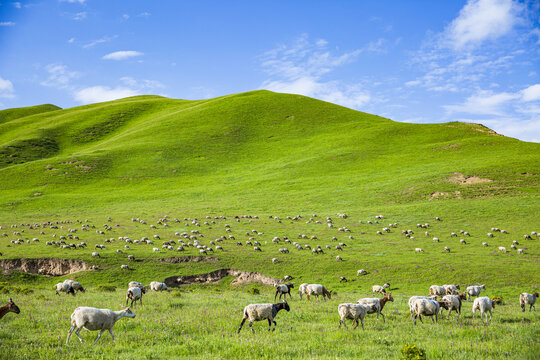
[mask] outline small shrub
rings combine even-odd
[[[408,360],[411,359],[424,360],[426,359],[426,355],[425,350],[415,345],[405,344],[401,351],[403,358]]]
[[[98,288],[99,291],[112,292],[116,291],[116,287],[111,285],[99,285]]]
[[[491,297],[491,298],[496,305],[500,305],[504,304],[503,299],[504,298],[500,295],[495,295]]]

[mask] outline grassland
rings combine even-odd
[[[66,358],[209,358],[400,358],[400,350],[407,342],[425,348],[428,358],[534,358],[540,353],[538,315],[519,310],[518,293],[538,291],[540,248],[539,239],[523,240],[524,234],[539,230],[540,145],[503,137],[479,125],[458,123],[420,125],[400,123],[304,97],[259,91],[207,100],[191,101],[145,96],[63,110],[52,108],[0,110],[0,224],[7,235],[0,238],[1,259],[34,258],[74,258],[102,268],[54,278],[17,272],[1,275],[3,301],[12,296],[23,312],[18,316],[9,313],[0,323],[0,358]],[[64,345],[72,310],[81,305],[118,309],[124,301],[127,282],[134,280],[146,283],[172,276],[208,273],[221,268],[257,272],[277,278],[292,274],[297,282],[322,283],[337,293],[330,301],[307,303],[294,294],[290,313],[279,313],[277,331],[267,334],[264,323],[255,324],[256,333],[235,334],[246,303],[273,301],[273,288],[257,284],[233,285],[231,276],[213,284],[189,285],[168,293],[146,295],[135,319],[123,319],[115,326],[116,344],[105,333],[98,346],[90,346],[96,334],[83,333],[84,345],[73,338],[69,346]],[[406,303],[410,295],[425,294],[430,285],[486,283],[485,296],[501,295],[505,304],[497,307],[489,327],[471,321],[471,301],[464,304],[462,321],[442,319],[438,325],[412,325]],[[143,238],[159,235],[162,241],[179,240],[175,233],[195,230],[202,232],[202,244],[231,233],[236,239],[221,242],[225,251],[209,255],[220,260],[171,264],[155,260],[166,257],[199,255],[197,249],[187,247],[185,252],[152,253],[152,246],[131,244],[128,251],[118,237]],[[338,330],[337,304],[369,296],[371,286],[389,281],[396,301],[387,305],[387,323],[368,316],[365,330]],[[89,291],[74,298],[54,295],[53,285],[69,277],[80,281]],[[44,243],[67,235],[70,227],[89,247],[83,250],[64,250]],[[323,256],[297,250],[290,244],[270,242],[276,236],[324,248]],[[251,236],[261,242],[262,253],[235,243]],[[49,221],[69,221],[54,229],[24,225]],[[91,258],[95,243],[107,245],[100,259]],[[514,239],[527,251],[520,257],[509,247]],[[464,246],[450,232],[470,231]],[[399,223],[388,235],[375,234],[390,223]],[[509,231],[487,239],[492,227]],[[415,230],[414,241],[400,234],[405,229]],[[430,223],[427,238],[416,223]],[[297,239],[298,234],[317,235],[317,240]],[[117,287],[112,293],[99,290],[101,284]],[[84,232],[77,220],[96,227]],[[355,277],[360,267],[370,271],[367,276]],[[168,214],[168,228],[156,222]],[[326,227],[326,217],[334,218],[334,229]],[[259,219],[235,218],[242,214],[258,215]],[[339,241],[347,244],[343,251],[334,250]],[[135,255],[137,262],[127,263],[127,253]],[[507,246],[508,254],[498,253],[497,246]],[[290,254],[279,254],[279,247],[289,247]],[[336,212],[347,212],[348,219],[337,218]],[[19,246],[10,242],[20,237],[25,242]],[[276,256],[283,262],[274,266],[270,260]],[[414,247],[423,247],[426,253],[415,254]],[[132,217],[144,219],[148,224],[130,221]],[[128,263],[131,270],[121,271],[120,265]],[[200,228],[188,221],[198,217]],[[345,276],[350,280],[340,284],[339,276]],[[286,219],[302,214],[300,221]],[[386,215],[377,223],[374,215]],[[269,217],[280,216],[281,224]],[[337,229],[347,226],[350,234]]]

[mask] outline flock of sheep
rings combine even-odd
[[[151,245],[154,253],[165,251],[184,251],[189,248],[196,248],[201,256],[217,250],[224,251],[222,243],[227,240],[235,242],[237,246],[253,246],[253,251],[262,252],[264,247],[262,240],[263,233],[254,229],[245,233],[247,240],[240,242],[232,232],[232,226],[225,224],[225,234],[211,241],[206,245],[201,242],[205,236],[199,229],[201,224],[209,226],[215,225],[217,220],[226,220],[225,216],[213,217],[207,216],[205,220],[184,218],[184,225],[196,228],[188,232],[176,232],[170,239],[162,241],[161,248],[155,247],[154,242],[162,240],[160,234],[133,240],[127,236],[105,239],[103,244],[96,244],[91,256],[99,258],[108,245],[117,241],[125,242],[124,251],[117,249],[116,253],[121,255],[130,251],[130,246],[139,245]],[[430,296],[414,296],[409,299],[409,310],[414,323],[423,316],[431,317],[433,323],[445,308],[449,317],[453,310],[460,316],[463,301],[472,297],[476,297],[473,303],[473,319],[478,310],[483,321],[489,312],[491,318],[495,302],[488,297],[479,297],[484,285],[467,287],[466,293],[460,293],[458,285],[435,286],[430,287]],[[113,338],[112,327],[122,317],[134,318],[136,314],[129,308],[119,311],[86,307],[77,307],[71,316],[71,324],[66,343],[73,332],[81,339],[79,332],[82,328],[101,331],[94,343],[98,341],[104,331],[108,330]],[[338,311],[340,317],[339,328],[348,319],[352,320],[356,327],[363,323],[366,314],[377,314],[377,320],[381,315],[385,321],[383,310],[387,301],[394,301],[391,293],[385,293],[391,285],[387,283],[382,286],[376,285],[371,289],[375,293],[382,294],[383,298],[363,298],[354,303],[339,304]],[[41,235],[45,235],[44,228],[63,229],[65,224],[68,228],[66,235],[53,234],[54,239],[45,243],[66,250],[87,248],[86,243],[81,241],[76,234],[78,230],[71,226],[72,221],[25,224],[20,226],[32,230],[41,230]],[[244,308],[242,321],[238,333],[247,319],[251,330],[255,321],[268,320],[270,330],[274,330],[276,326],[275,318],[280,310],[291,311],[286,299],[279,303],[249,304]],[[323,254],[329,250],[343,251],[347,245],[341,242],[334,246],[325,246],[305,244],[290,240],[287,236],[275,237],[270,241],[274,244],[287,244],[278,249],[279,254],[289,254],[288,244],[300,251],[308,249],[315,255]],[[331,299],[332,294],[323,285],[303,283],[298,287],[300,299],[305,295],[309,301],[312,296]],[[137,302],[141,303],[147,287],[137,282],[130,282],[126,295],[126,307],[131,300],[130,307],[136,306]],[[55,286],[56,293],[63,292],[74,295],[77,291],[86,292],[81,284],[73,280],[67,280]],[[84,222],[77,220],[81,231],[95,230],[98,235],[104,235],[114,228],[105,223],[101,229],[89,224],[88,219]],[[528,304],[529,310],[533,309],[538,294],[521,293],[520,302],[523,312]],[[294,284],[276,284],[275,298],[288,295],[291,299],[291,290]],[[314,213],[305,223],[316,224],[326,224],[329,229],[334,229],[335,224],[329,216],[324,223]],[[156,225],[150,225],[150,229],[157,229],[157,224],[167,229],[170,223],[182,223],[179,219],[171,219],[166,216],[158,220]],[[0,309],[0,318],[10,311],[17,313],[20,311],[10,298],[10,303]],[[39,243],[39,238],[27,239],[10,240],[12,245]],[[392,222],[375,233],[380,236],[390,232],[399,225]],[[155,281],[150,284],[151,291],[169,290],[164,283]],[[300,240],[318,240],[316,235],[297,234]],[[244,215],[234,217],[235,222],[245,218],[251,223],[257,216]],[[414,240],[414,230],[408,229],[401,232],[404,237]],[[515,239],[510,247],[522,255],[526,249],[517,247],[518,243]],[[509,232],[493,227],[486,237],[493,238],[493,232],[507,233]],[[375,221],[367,221],[366,224],[375,225],[385,218],[378,214]],[[336,231],[349,234],[351,230],[346,227],[339,227]],[[524,236],[524,240],[539,236],[534,231]],[[302,220],[301,215],[286,219],[297,223]],[[25,229],[16,229],[12,235],[21,236]],[[133,222],[146,225],[144,220],[132,217]],[[356,276],[369,274],[365,269],[359,269]],[[416,224],[417,228],[428,229],[430,224]],[[468,231],[460,230],[461,236],[471,236]],[[277,223],[282,223],[282,218],[269,217]],[[128,260],[135,260],[134,254],[126,254]],[[277,258],[271,258],[274,265],[282,261]],[[338,218],[347,219],[348,215],[339,213]],[[442,251],[450,253],[450,248],[446,245]],[[458,237],[457,232],[451,232],[450,237]],[[129,269],[128,264],[122,264],[121,269]],[[423,248],[415,248],[415,252],[424,252]],[[506,253],[506,248],[502,246],[498,250]],[[354,235],[347,235],[350,241],[354,240]],[[461,239],[460,244],[467,244],[466,239]],[[439,238],[433,237],[433,242],[440,242]],[[430,233],[426,229],[424,236],[429,237]],[[342,257],[338,254],[335,259],[342,261]],[[348,281],[343,275],[339,281]],[[338,241],[334,235],[331,241]],[[483,242],[482,246],[488,246],[487,242]],[[442,221],[437,216],[436,221]],[[10,227],[17,228],[17,224]]]

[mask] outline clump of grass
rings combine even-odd
[[[426,354],[425,350],[416,345],[405,344],[403,348],[401,349],[401,353],[403,357],[403,359],[410,360],[425,360],[426,358]]]
[[[116,287],[112,285],[107,285],[101,284],[103,285],[99,285],[97,289],[99,291],[111,292],[115,292],[116,291]]]

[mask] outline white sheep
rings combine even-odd
[[[70,284],[63,282],[55,285],[56,295],[59,295],[59,292],[64,292],[67,294],[72,294],[74,297],[75,293],[75,292],[73,288]]]
[[[492,309],[496,308],[495,307],[495,304],[493,300],[488,297],[479,297],[474,300],[474,301],[472,309],[473,313],[473,322],[474,320],[475,314],[477,310],[480,310],[481,320],[483,323],[483,315],[486,314],[486,326],[488,322],[487,315],[487,311],[490,314],[489,321],[491,321],[492,315]]]
[[[331,298],[331,292],[328,291],[323,285],[319,284],[308,284],[306,288],[306,293],[308,301],[310,300],[310,296],[314,295],[317,296],[317,300],[318,296],[322,295],[324,300],[327,296],[330,300]]]
[[[91,256],[94,257],[100,257],[100,254],[97,252],[92,252]]]
[[[280,262],[280,260],[276,258],[272,258],[271,260],[273,264],[276,264]]]
[[[358,319],[362,325],[362,330],[364,327],[363,321],[367,313],[367,308],[364,304],[346,303],[342,304],[338,305],[338,312],[340,316],[339,327],[340,329],[342,324],[346,325],[344,320],[349,319],[353,320],[353,324],[356,323],[356,326],[353,327],[353,330],[357,328],[359,324]]]
[[[153,291],[170,291],[166,284],[162,282],[152,281],[150,284],[150,289]]]
[[[525,293],[521,293],[520,296],[520,304],[523,312],[525,312],[525,307],[526,305],[530,305],[529,311],[530,311],[534,308],[535,309],[534,305],[540,293],[536,292],[533,294]]]
[[[243,311],[243,318],[237,333],[241,333],[240,332],[246,320],[249,319],[249,326],[254,333],[253,322],[257,321],[268,320],[269,326],[269,331],[274,330],[277,324],[275,320],[274,320],[280,310],[290,311],[290,307],[286,301],[282,300],[282,303],[272,304],[269,303],[265,304],[250,304],[245,307]],[[274,324],[273,330],[271,327],[273,322]]]
[[[409,299],[408,303],[410,311],[411,319],[412,320],[413,320],[414,306],[416,300],[420,299],[424,299],[429,300],[430,298],[426,296],[413,296]]]
[[[310,284],[306,283],[302,283],[299,287],[299,294],[301,301],[304,294],[307,295],[307,286]]]
[[[80,341],[83,341],[79,333],[83,327],[90,331],[101,330],[98,336],[94,342],[95,345],[105,330],[109,331],[114,342],[115,341],[112,328],[119,319],[123,317],[134,318],[135,314],[128,308],[118,311],[114,311],[107,309],[99,309],[91,307],[77,307],[71,315],[71,322],[72,326],[67,337],[66,344],[68,343],[71,335],[74,330]]]
[[[415,252],[423,252],[425,251],[421,248],[415,248]]]
[[[505,247],[501,246],[497,248],[499,249],[498,250],[504,253],[508,252],[507,251]]]
[[[374,293],[378,293],[382,294],[387,292],[384,290],[390,286],[391,285],[387,283],[382,286],[377,285],[373,285],[372,288],[372,292]]]
[[[367,275],[367,271],[363,269],[361,269],[357,271],[357,276],[362,275]]]
[[[132,281],[128,284],[128,288],[135,287],[139,287],[144,295],[146,292],[146,288],[142,283],[134,281]]]
[[[385,316],[382,312],[386,303],[389,301],[394,301],[391,293],[387,293],[383,298],[368,298],[358,299],[357,303],[365,305],[367,310],[367,314],[377,313],[377,320],[379,319],[379,315],[382,315],[383,319],[383,322],[385,322]]]
[[[470,297],[475,296],[479,296],[480,293],[482,289],[486,289],[485,285],[481,285],[477,286],[470,286],[466,288],[467,299],[470,299]]]
[[[458,289],[460,289],[460,286],[458,285],[445,285],[441,286],[445,289],[445,294],[450,295],[457,295],[459,294]]]
[[[142,305],[142,289],[137,286],[133,286],[135,287],[131,287],[127,290],[126,297],[126,307],[127,305],[129,300],[131,300],[131,305],[129,306],[134,306],[135,303],[136,305],[137,300],[139,300],[141,305]]]
[[[126,264],[122,264],[121,267],[121,269],[129,269],[128,265]]]
[[[429,294],[431,295],[435,295],[442,296],[446,294],[446,290],[443,286],[433,285],[432,285],[429,290]]]
[[[452,311],[455,310],[458,315],[458,319],[459,319],[461,312],[462,301],[462,297],[459,295],[447,295],[442,298],[442,301],[447,303],[448,310],[449,310],[448,314],[448,318],[449,318]],[[442,316],[442,314],[443,308],[441,307],[440,311]]]
[[[70,279],[67,279],[63,281],[68,284],[73,288],[74,291],[79,291],[84,293],[85,291],[85,290],[82,285],[78,282]]]
[[[441,303],[437,301],[428,299],[417,299],[414,303],[414,313],[415,311],[414,319],[414,323],[416,326],[416,320],[418,317],[423,324],[421,316],[430,316],[432,320],[432,324],[434,321],[433,316],[435,316],[435,323],[439,319],[437,318],[441,305]]]
[[[285,299],[287,294],[292,298],[290,291],[293,287],[294,289],[294,284],[291,283],[287,284],[276,284],[275,286],[276,290],[275,295],[275,301],[279,293],[279,299],[280,297],[280,300],[283,295]]]

